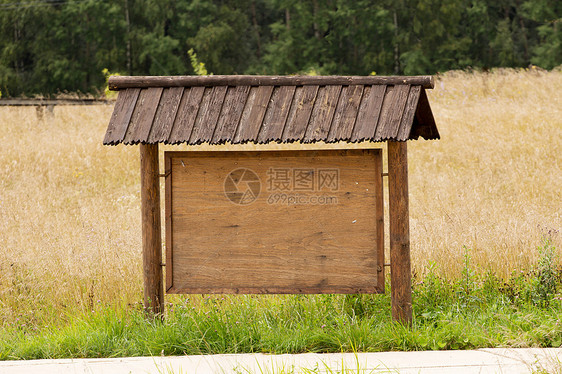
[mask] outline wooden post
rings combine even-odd
[[[161,265],[162,259],[160,195],[159,165],[158,152],[158,144],[140,144],[141,182],[142,239],[143,251],[144,304],[145,310],[152,315],[164,313],[164,299],[162,269]]]
[[[408,178],[407,151],[407,142],[388,141],[388,148],[389,203],[390,254],[391,270],[391,299],[393,320],[409,325],[412,321],[411,271],[410,256],[409,217]]]

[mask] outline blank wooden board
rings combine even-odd
[[[382,167],[381,149],[368,150],[267,151],[229,152],[165,152],[166,175],[166,287],[168,293],[235,293],[258,294],[283,293],[384,293],[384,257]]]

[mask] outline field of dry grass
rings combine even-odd
[[[432,265],[438,274],[454,278],[461,273],[464,252],[470,253],[473,265],[480,271],[492,270],[502,277],[514,271],[528,271],[537,260],[537,248],[547,236],[561,253],[562,243],[562,111],[562,72],[500,70],[493,73],[451,72],[438,77],[435,89],[428,94],[441,136],[439,141],[413,141],[409,145],[412,256],[414,271],[421,275]],[[141,301],[142,283],[140,237],[139,159],[137,147],[105,147],[101,144],[112,109],[109,105],[88,107],[56,107],[53,114],[38,118],[34,108],[0,108],[0,296],[0,319],[3,324],[19,318],[49,324],[78,310],[88,310],[98,303],[126,304]]]

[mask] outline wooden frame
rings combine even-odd
[[[144,144],[140,144],[141,196],[142,239],[143,259],[144,301],[145,308],[149,313],[159,315],[164,312],[164,296],[162,270],[162,251],[161,228],[160,197],[160,190],[158,150],[158,145]]]
[[[411,266],[410,249],[409,224],[408,166],[407,159],[407,143],[388,141],[389,211],[390,247],[391,273],[391,303],[393,319],[408,324],[412,322]]]
[[[366,150],[264,151],[231,152],[165,152],[166,199],[166,291],[171,293],[384,293],[384,236],[382,178],[382,151],[378,149]],[[295,170],[307,170],[315,178],[330,165],[339,171],[338,178],[341,188],[330,192],[337,198],[337,206],[323,205],[276,205],[271,199],[268,204],[265,199],[275,195],[266,186],[262,186],[266,194],[247,205],[228,201],[228,195],[224,190],[230,172],[239,173],[237,168],[253,169],[263,185],[266,172],[291,167]],[[306,222],[315,222],[316,228],[307,227]],[[296,232],[286,233],[288,227],[296,228]],[[303,193],[306,199],[317,195]],[[265,217],[274,222],[269,225]]]
[[[412,322],[412,307],[409,220],[407,141],[421,137],[427,140],[440,138],[425,90],[433,88],[434,82],[431,76],[406,77],[306,76],[170,76],[164,77],[110,77],[109,88],[120,91],[103,143],[107,145],[140,145],[141,167],[141,200],[144,300],[145,310],[158,315],[164,314],[164,299],[161,224],[158,144],[202,144],[289,143],[388,142],[389,221],[392,319],[407,324]],[[377,214],[372,226],[376,228],[377,268],[376,285],[344,287],[326,286],[322,283],[306,286],[307,292],[384,292],[384,271],[383,246],[383,210],[381,193],[380,200],[372,208]],[[262,284],[261,288],[223,286],[211,290],[207,287],[190,287],[190,292],[247,292],[261,293],[290,292],[305,293],[298,286],[268,287]],[[183,289],[173,282],[174,266],[172,248],[173,226],[166,225],[167,257],[167,289],[171,292],[179,292]],[[171,189],[167,189],[166,222],[172,222]],[[343,143],[337,151],[342,156],[362,151],[349,149]],[[172,184],[170,159],[166,159],[166,184]],[[382,172],[382,163],[378,157],[374,163],[377,173]],[[242,195],[236,190],[228,195],[242,200]],[[327,211],[326,215],[339,219],[339,212]],[[305,158],[313,151],[303,151],[296,156]],[[203,154],[194,152],[188,155],[197,158]],[[247,153],[259,157],[259,151]],[[238,153],[232,152],[228,157],[236,157]],[[221,154],[212,151],[207,156]],[[324,247],[331,249],[328,241]]]

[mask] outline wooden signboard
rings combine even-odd
[[[382,157],[380,149],[367,150],[263,151],[229,152],[165,152],[166,184],[166,287],[168,293],[380,293],[384,292]]]

